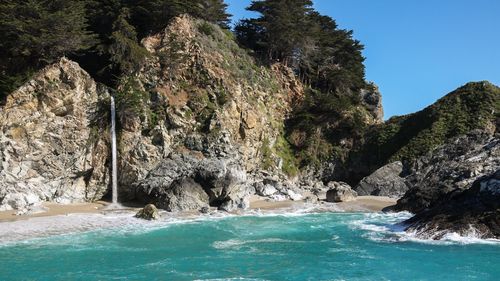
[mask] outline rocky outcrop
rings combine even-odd
[[[386,165],[380,168],[370,175],[362,179],[359,184],[355,187],[355,191],[360,195],[388,196],[389,197],[399,198],[403,196],[408,189],[404,179],[401,175],[403,171],[403,164],[399,161],[397,161]]]
[[[381,123],[383,122],[384,113],[382,103],[382,96],[380,92],[378,87],[374,83],[370,83],[367,89],[362,89],[360,93],[362,102],[365,107],[370,113],[374,119]]]
[[[105,90],[99,88],[90,76],[75,63],[63,58],[58,62],[43,69],[31,80],[8,96],[5,106],[0,108],[0,122],[1,126],[0,137],[0,210],[28,208],[43,201],[54,201],[62,203],[94,201],[102,198],[107,191],[108,184],[108,169],[107,162],[108,156],[107,133],[104,133],[107,115],[98,114],[100,98],[108,99]]]
[[[481,177],[474,182],[470,188],[463,191],[452,192],[445,195],[441,203],[423,211],[405,222],[406,230],[413,233],[420,238],[429,239],[440,239],[451,233],[456,233],[463,236],[486,239],[491,238],[500,239],[500,169],[492,174]]]
[[[472,183],[481,177],[495,172],[500,166],[500,140],[497,135],[492,135],[492,132],[479,131],[475,131],[457,138],[448,144],[437,149],[425,156],[420,158],[413,163],[408,176],[406,178],[407,183],[411,188],[398,202],[396,206],[396,210],[406,210],[414,213],[418,213],[426,209],[434,207],[446,201],[447,195],[451,193],[458,193],[471,187]]]
[[[326,196],[326,201],[329,202],[346,202],[350,201],[355,200],[358,195],[348,184],[341,182],[331,182],[327,185],[331,188],[327,191]]]
[[[277,141],[283,135],[283,123],[294,102],[302,97],[302,87],[288,68],[278,65],[269,68],[258,67],[250,56],[240,49],[234,40],[217,26],[186,16],[177,17],[162,33],[144,39],[143,44],[151,54],[143,68],[132,76],[128,82],[121,86],[124,92],[133,84],[133,92],[139,92],[148,97],[133,115],[124,109],[118,112],[122,129],[120,136],[120,195],[122,200],[138,199],[146,203],[152,202],[159,207],[169,210],[196,210],[209,206],[228,211],[248,207],[248,195],[254,192],[254,183],[260,181],[259,171],[266,169],[274,171],[274,175],[281,174],[282,158],[276,152]]]
[[[136,198],[146,203],[153,202],[157,207],[172,211],[198,210],[205,207],[214,206],[226,211],[231,211],[237,208],[244,208],[248,207],[248,196],[254,193],[253,189],[246,181],[246,173],[237,166],[229,164],[223,160],[215,159],[199,159],[188,154],[182,154],[180,155],[174,155],[166,159],[143,180],[136,187]]]
[[[403,209],[417,214],[403,224],[408,231],[423,239],[440,239],[451,233],[479,238],[500,238],[500,232],[500,188],[500,140],[497,135],[487,131],[474,131],[456,139],[452,142],[441,147],[414,162],[406,179],[407,183],[411,188],[397,203],[395,209],[399,211]]]
[[[139,210],[135,216],[136,217],[141,219],[150,220],[159,220],[161,217],[156,206],[152,204],[147,204],[143,209]]]

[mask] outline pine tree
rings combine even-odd
[[[134,70],[139,69],[148,53],[147,50],[138,43],[137,34],[135,29],[128,21],[130,16],[128,8],[122,8],[120,14],[113,25],[113,31],[110,38],[111,42],[109,46],[108,51],[113,67],[118,68],[121,74],[127,75]]]
[[[312,5],[312,1],[308,0],[266,0],[264,1],[253,1],[247,9],[261,14],[260,18],[243,21],[245,28],[259,26],[260,28],[249,30],[252,33],[258,32],[263,37],[259,41],[263,48],[267,50],[267,55],[270,60],[280,60],[287,64],[296,62],[300,52],[310,39],[308,33],[311,27],[308,18],[309,13],[313,12]],[[242,26],[237,28],[241,30]]]
[[[0,29],[3,38],[0,47],[2,54],[11,59],[16,59],[21,58],[37,66],[52,62],[61,56],[70,54],[87,49],[95,43],[94,38],[86,29],[87,27],[84,4],[82,1],[76,0],[69,1],[65,0],[31,0],[25,1],[5,0],[0,7]]]
[[[219,25],[224,28],[229,28],[230,16],[226,11],[227,7],[223,0],[141,0],[132,2],[128,6],[131,12],[132,16],[131,22],[136,26],[139,36],[142,37],[156,33],[167,26],[171,19],[182,14],[189,14],[195,17],[203,19]]]
[[[223,28],[229,29],[230,19],[231,15],[227,13],[227,9],[228,5],[222,0],[201,0],[201,4],[202,8],[200,11],[199,15],[194,15],[211,22],[217,24]]]
[[[311,32],[315,42],[315,48],[309,52],[305,53],[301,62],[301,72],[313,86],[325,92],[329,92],[336,91],[340,89],[345,90],[349,89],[358,90],[366,86],[364,80],[364,59],[362,55],[363,46],[359,41],[352,39],[352,31],[342,30],[338,29],[335,21],[331,18],[327,16],[323,16],[316,12],[310,14],[310,19],[315,28]]]
[[[17,81],[19,77],[25,77],[29,69],[37,69],[56,60],[63,55],[67,56],[78,53],[91,47],[96,43],[95,38],[87,29],[87,21],[85,17],[85,6],[83,1],[77,0],[29,0],[25,1],[9,0],[3,0],[0,6],[0,33],[2,37],[0,44],[0,80],[11,85],[0,85],[3,94],[18,86],[13,80]]]

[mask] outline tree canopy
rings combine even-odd
[[[127,74],[134,68],[140,65],[147,52],[140,44],[141,39],[166,27],[170,20],[178,15],[187,13],[217,24],[228,29],[230,16],[226,11],[227,6],[223,0],[28,0],[24,1],[10,0],[0,0],[0,34],[2,38],[0,45],[0,100],[24,82],[33,72],[63,56],[67,56],[76,61],[99,81],[112,86],[121,75]]]
[[[358,90],[364,86],[364,59],[362,55],[363,46],[359,41],[352,39],[352,31],[338,29],[336,22],[330,17],[321,15],[312,8],[312,0],[262,0],[260,1],[253,1],[247,9],[259,13],[260,17],[249,19],[244,19],[237,24],[235,31],[240,44],[255,51],[262,58],[272,62],[280,61],[294,68],[303,81],[324,92],[331,92],[348,89]]]
[[[88,49],[96,43],[96,38],[88,29],[88,24],[85,15],[85,2],[78,0],[29,0],[25,1],[9,0],[2,0],[0,7],[0,32],[2,39],[0,43],[0,94],[13,90],[24,78],[29,70],[37,69],[65,55],[72,55]]]

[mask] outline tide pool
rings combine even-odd
[[[88,231],[50,235],[43,238],[25,238],[15,241],[3,241],[0,247],[0,280],[235,280],[498,280],[500,276],[500,243],[458,237],[443,241],[419,241],[403,233],[393,224],[403,220],[409,214],[329,213],[293,214],[235,216],[149,223],[119,216],[107,219],[116,223]],[[14,227],[19,224],[0,223],[0,227]],[[86,221],[79,217],[65,219]]]

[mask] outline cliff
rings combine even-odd
[[[232,33],[212,24],[186,16],[179,16],[161,32],[141,40],[148,54],[144,62],[122,77],[115,89],[99,85],[77,64],[65,58],[41,70],[31,80],[8,96],[5,106],[0,108],[0,210],[18,209],[22,212],[33,210],[44,200],[63,203],[95,201],[109,196],[109,124],[110,94],[115,97],[117,113],[119,200],[152,203],[168,211],[199,210],[213,207],[228,211],[247,208],[249,195],[257,194],[278,200],[284,199],[301,200],[305,192],[320,193],[340,185],[348,194],[356,194],[344,183],[330,183],[340,180],[353,184],[359,195],[379,195],[401,197],[396,208],[420,213],[407,228],[432,238],[443,236],[428,233],[438,225],[448,225],[465,217],[476,216],[481,220],[469,220],[471,225],[481,228],[486,237],[498,236],[498,228],[486,222],[499,218],[491,199],[498,195],[498,120],[500,109],[500,89],[487,82],[470,83],[447,95],[434,104],[419,112],[382,121],[381,95],[374,84],[356,92],[348,88],[345,93],[324,93],[302,84],[291,69],[281,64],[261,65],[236,44]],[[466,214],[455,211],[465,201],[472,210]],[[443,212],[450,215],[441,220]]]
[[[397,161],[402,161],[406,168],[416,159],[425,155],[438,147],[447,143],[457,137],[468,133],[474,130],[479,130],[491,133],[495,132],[500,111],[500,88],[486,81],[469,83],[444,96],[435,103],[418,112],[402,116],[396,116],[383,123],[367,128],[364,134],[362,143],[351,151],[348,158],[342,166],[338,166],[337,170],[330,176],[344,180],[352,184],[356,184],[363,178],[382,166]]]
[[[5,106],[0,108],[0,154],[1,158],[0,175],[0,209],[21,209],[34,205],[42,201],[54,201],[63,203],[100,200],[105,193],[108,180],[108,149],[107,138],[103,134],[104,128],[100,128],[94,123],[99,99],[106,96],[106,92],[98,87],[91,77],[75,63],[63,58],[57,63],[44,68],[31,80],[8,96]]]
[[[0,120],[2,124],[2,160],[0,202],[4,209],[13,208],[20,209],[43,201],[74,202],[100,200],[108,191],[108,170],[109,92],[115,96],[118,117],[119,187],[120,201],[137,200],[152,202],[168,210],[195,209],[209,205],[231,209],[245,206],[245,196],[255,193],[255,185],[263,185],[264,180],[280,183],[286,180],[285,172],[297,172],[287,143],[284,139],[284,123],[294,104],[302,98],[303,89],[291,70],[279,64],[269,67],[260,66],[243,50],[238,47],[231,34],[215,25],[186,16],[176,18],[162,33],[144,39],[143,43],[150,54],[140,69],[123,78],[116,91],[97,85],[88,74],[75,63],[65,59],[40,71],[34,78],[9,96],[7,103],[0,111]],[[278,187],[276,192],[288,197],[296,186],[291,184],[286,188]]]

